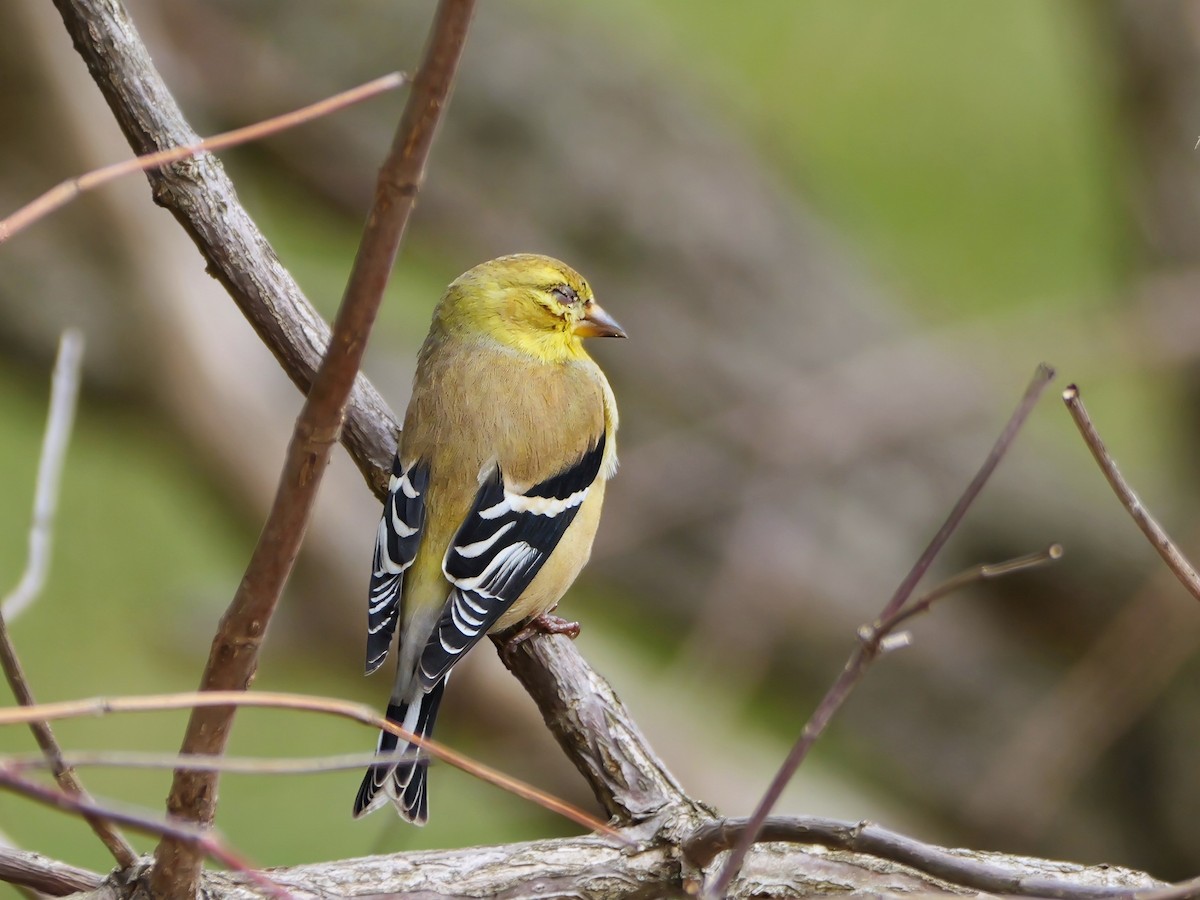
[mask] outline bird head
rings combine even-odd
[[[560,359],[583,355],[581,339],[591,337],[626,337],[624,329],[596,302],[588,282],[572,268],[557,260],[536,254],[518,254],[498,258],[475,266],[453,281],[435,311],[435,321],[448,331],[489,337],[513,349],[548,360]]]

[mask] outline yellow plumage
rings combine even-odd
[[[437,306],[428,336],[421,349],[389,499],[381,527],[372,587],[368,668],[379,666],[399,617],[399,659],[389,716],[414,731],[429,734],[449,666],[486,631],[501,631],[554,608],[587,560],[598,523],[606,479],[615,472],[617,412],[609,382],[582,346],[585,336],[625,336],[621,328],[595,303],[589,284],[569,266],[547,257],[527,254],[499,258],[473,268],[452,282]],[[424,765],[403,763],[400,767],[375,766],[367,773],[355,807],[356,816],[375,808],[391,797],[404,817],[421,824],[426,816]],[[397,743],[385,733],[379,747]]]

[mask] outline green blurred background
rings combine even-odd
[[[1193,296],[1200,218],[1197,6],[1182,2],[787,0],[751,4],[615,0],[568,5],[482,3],[414,223],[369,352],[368,375],[402,411],[416,351],[440,287],[479,259],[524,249],[558,254],[582,270],[634,339],[597,350],[622,402],[622,460],[593,562],[564,610],[584,623],[580,649],[611,680],[689,790],[732,814],[747,812],[841,662],[954,502],[1040,360],[1079,384],[1121,467],[1187,552],[1196,552],[1197,361],[1200,332]],[[914,625],[916,646],[881,662],[785,797],[786,810],[873,819],[928,840],[1146,868],[1164,878],[1196,874],[1200,606],[1168,578],[1105,487],[1052,390],[939,568],[939,574],[1064,542],[1068,555],[1056,568],[971,591]],[[0,248],[0,580],[19,580],[56,334],[73,323],[88,334],[88,377],[64,482],[52,577],[39,603],[12,627],[37,696],[45,700],[191,689],[262,521],[299,399],[139,178],[84,198]],[[415,61],[430,17],[427,3],[129,2],[137,24],[194,126],[204,134],[247,123]],[[573,827],[444,767],[432,776],[432,824],[416,831],[384,812],[358,823],[348,817],[358,773],[223,779],[219,825],[231,843],[262,866],[569,833]],[[318,308],[332,315],[402,97],[395,95],[223,156],[244,201]],[[272,631],[256,687],[385,702],[387,677],[360,678],[362,607],[377,504],[339,452],[303,559]],[[0,9],[1,209],[10,211],[60,179],[128,154],[48,4],[23,0]],[[450,691],[440,736],[456,747],[586,805],[587,793],[544,733],[533,709],[485,646]],[[370,749],[366,729],[318,717],[251,710],[239,716],[231,753],[298,756]],[[0,832],[17,845],[104,870],[106,857],[84,825],[7,795],[0,798]],[[177,749],[182,715],[150,714],[63,723],[57,730],[67,748]],[[159,810],[170,773],[86,770],[85,783],[101,798]],[[27,732],[8,730],[0,747],[31,750]]]

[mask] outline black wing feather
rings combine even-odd
[[[419,460],[405,471],[398,456],[393,463],[389,493],[378,530],[369,591],[368,632],[365,669],[368,674],[376,670],[387,656],[398,624],[400,598],[404,572],[412,563],[418,549],[425,518],[425,494],[429,480],[429,465]]]
[[[455,586],[421,656],[420,679],[426,691],[436,684],[465,651],[475,644],[529,586],[577,514],[591,484],[596,480],[604,459],[605,435],[601,435],[596,445],[586,452],[575,464],[518,495],[506,494],[502,472],[498,465],[480,487],[473,506],[444,558],[443,571]]]

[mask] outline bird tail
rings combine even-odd
[[[390,799],[395,805],[401,817],[415,825],[424,825],[428,819],[427,780],[428,760],[416,746],[388,731],[381,731],[376,754],[394,755],[399,752],[411,757],[398,762],[381,763],[370,766],[364,776],[354,804],[354,817],[358,818],[381,807]],[[427,693],[422,693],[412,702],[389,703],[385,717],[391,722],[422,738],[431,737],[437,712],[447,680],[445,676]]]

